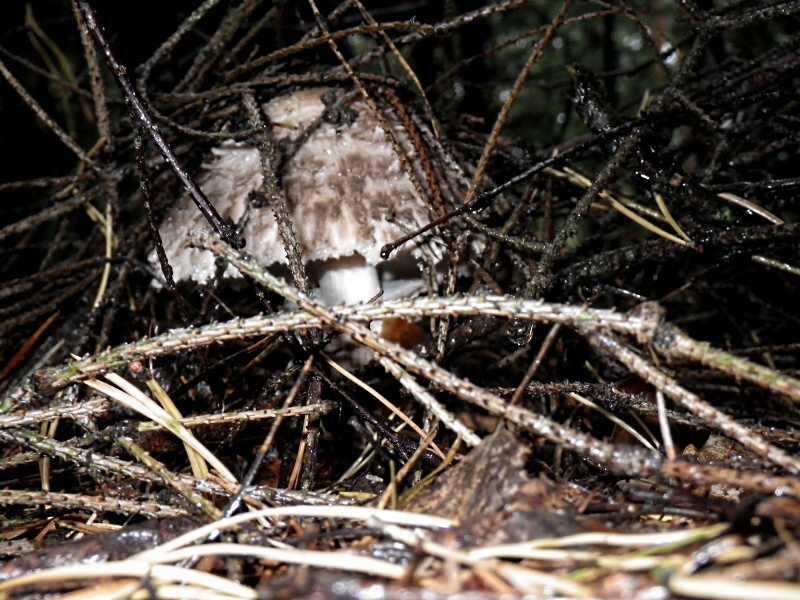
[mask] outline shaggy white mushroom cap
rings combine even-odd
[[[312,131],[295,153],[284,163],[280,177],[300,251],[305,262],[312,261],[311,275],[323,284],[322,301],[328,303],[352,303],[365,300],[379,292],[380,285],[375,265],[383,264],[379,251],[383,245],[427,223],[431,217],[427,205],[417,192],[380,123],[369,107],[361,99],[350,102],[346,108],[357,113],[352,125],[345,119],[335,124],[324,122]],[[212,150],[215,160],[206,165],[198,183],[223,218],[241,223],[248,207],[248,194],[262,185],[261,163],[258,150],[247,146],[228,144]],[[175,206],[160,229],[176,281],[191,280],[204,283],[215,274],[215,259],[211,253],[187,247],[187,236],[192,230],[209,227],[190,199],[186,196]],[[274,140],[297,140],[308,126],[321,117],[326,109],[321,97],[327,93],[341,94],[328,87],[296,92],[276,98],[263,107],[271,123]],[[243,232],[248,244],[245,249],[267,266],[288,263],[272,209],[250,207]],[[393,117],[388,116],[388,124],[412,163],[416,155],[405,131]],[[416,247],[412,242],[404,251],[418,256],[425,251],[436,259],[438,253],[428,244]],[[342,271],[333,283],[326,282],[331,276],[331,269]],[[395,283],[408,286],[402,275],[394,275]],[[225,276],[239,276],[230,266]],[[393,276],[384,273],[384,285]],[[158,265],[154,251],[149,260]]]

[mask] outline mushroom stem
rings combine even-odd
[[[381,290],[379,278],[376,267],[367,263],[363,257],[356,255],[334,259],[330,259],[324,263],[319,275],[319,301],[328,306],[334,306],[339,304],[352,305],[367,301],[377,295]]]
[[[352,255],[347,257],[336,259],[330,259],[324,262],[319,272],[319,300],[328,307],[341,304],[352,305],[368,301],[382,291],[377,268],[358,255]],[[374,320],[370,325],[371,329],[389,340],[407,347],[411,347],[422,340],[424,333],[421,328],[400,318],[391,318],[384,320]],[[343,366],[350,368],[364,366],[370,359],[373,353],[364,347],[354,346],[348,337],[335,340],[329,350],[346,350],[339,358]]]

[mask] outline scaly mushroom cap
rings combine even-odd
[[[420,197],[377,118],[361,99],[352,102],[346,107],[354,120],[342,119],[336,124],[324,122],[314,129],[297,150],[284,164],[280,176],[300,250],[305,261],[322,261],[353,256],[361,256],[367,265],[376,265],[381,261],[379,253],[384,244],[428,222],[430,215],[425,201]],[[262,185],[260,156],[255,148],[228,143],[212,150],[216,160],[205,166],[199,185],[222,216],[238,224],[246,213],[249,193]],[[187,233],[208,226],[190,199],[184,198],[177,204],[160,229],[176,281],[189,280],[205,282],[214,274],[214,257],[209,253],[187,247]],[[327,87],[296,92],[276,98],[264,106],[276,142],[286,139],[297,140],[311,124],[321,117],[326,109],[322,98],[325,93],[341,99],[342,93]],[[287,260],[272,209],[251,207],[243,232],[247,242],[246,250],[260,259],[263,264],[286,264]],[[411,161],[415,153],[402,127],[391,114],[387,118],[390,127]],[[234,270],[229,268],[225,276],[236,276]],[[157,265],[154,252],[149,260]]]

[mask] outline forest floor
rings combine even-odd
[[[800,352],[797,154],[800,150],[800,3],[788,2],[397,1],[178,2],[167,16],[158,4],[52,1],[0,8],[0,202],[0,471],[0,593],[3,597],[138,598],[800,598]]]

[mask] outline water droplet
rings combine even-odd
[[[534,329],[534,322],[517,319],[513,319],[508,324],[506,328],[506,334],[511,342],[519,346],[527,345],[532,340]]]

